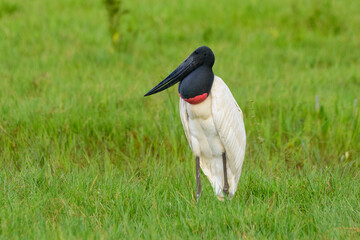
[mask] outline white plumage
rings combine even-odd
[[[213,188],[215,193],[220,200],[224,200],[224,195],[223,191],[224,183],[224,175],[222,154],[226,151],[226,165],[229,188],[229,196],[230,200],[235,194],[240,176],[245,153],[246,140],[246,136],[242,112],[232,95],[229,89],[220,77],[215,76],[212,88],[208,97],[202,102],[198,104],[189,104],[180,97],[180,111],[181,119],[188,142],[195,156],[200,156],[200,167],[209,180]]]

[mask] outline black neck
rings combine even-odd
[[[209,95],[213,83],[214,77],[214,75],[211,67],[204,65],[199,67],[192,72],[183,79],[179,84],[178,92],[180,93],[181,97],[186,99],[195,97],[203,94],[206,93]]]

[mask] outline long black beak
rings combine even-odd
[[[148,96],[157,93],[166,89],[172,86],[178,82],[182,80],[197,67],[197,63],[196,62],[192,56],[190,56],[182,63],[167,77],[151,90],[143,96]]]

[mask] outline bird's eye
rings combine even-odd
[[[199,54],[196,50],[195,53],[195,54]]]

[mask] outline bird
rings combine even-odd
[[[212,68],[215,62],[215,56],[212,50],[206,46],[201,46],[194,51],[167,77],[143,96],[149,96],[160,92],[174,85],[179,82],[178,89],[178,93],[180,97],[179,108],[181,120],[187,140],[195,157],[196,171],[196,199],[197,203],[202,193],[200,167],[211,184],[215,194],[219,200],[223,201],[227,199],[231,200],[234,196],[237,188],[245,155],[246,139],[246,135],[242,112],[228,87],[220,77],[214,75]]]

